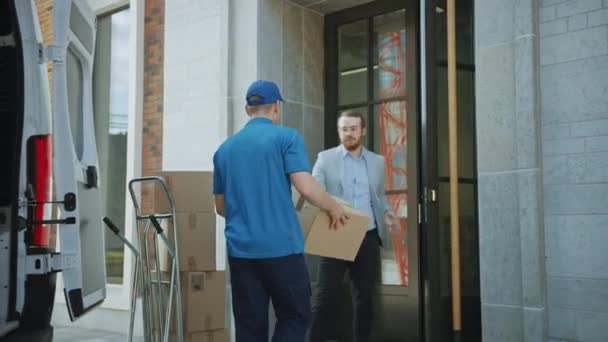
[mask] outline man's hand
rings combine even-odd
[[[338,203],[334,201],[335,203],[328,212],[330,217],[330,229],[338,229],[338,224],[343,225],[348,221],[349,217],[346,213],[343,206]]]
[[[215,201],[216,213],[221,216],[224,217],[225,217],[225,195],[223,194],[216,194],[215,197]]]
[[[391,234],[396,234],[400,232],[400,226],[398,218],[390,211],[386,211],[384,216],[384,220],[386,225],[388,229]]]

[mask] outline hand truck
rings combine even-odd
[[[139,249],[135,248],[126,238],[120,235],[118,229],[107,217],[103,220],[108,226],[129,248],[134,253],[136,262],[132,287],[133,291],[131,305],[131,318],[128,342],[132,342],[133,334],[137,292],[141,294],[142,300],[142,311],[144,338],[146,342],[169,342],[172,319],[173,300],[175,296],[175,312],[176,316],[175,333],[178,342],[184,342],[181,293],[181,285],[179,272],[178,229],[176,222],[176,213],[173,197],[164,178],[156,176],[133,178],[128,185],[135,212],[135,224],[137,231]],[[134,185],[144,183],[160,183],[169,202],[171,212],[165,213],[143,214],[135,193]],[[160,242],[165,246],[171,260],[171,270],[169,276],[169,282],[165,280],[161,271],[160,260]],[[168,223],[167,227],[171,227],[172,240],[168,238],[161,224],[166,219]],[[164,294],[163,287],[168,286],[168,295]],[[150,255],[153,247],[154,254]]]

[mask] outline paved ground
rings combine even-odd
[[[103,331],[87,329],[76,327],[55,327],[53,342],[123,342],[127,341],[127,336],[125,335]],[[134,341],[143,342],[143,338],[134,338]]]

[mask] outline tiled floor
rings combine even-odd
[[[75,327],[55,327],[53,342],[123,342],[127,341],[127,336],[120,334],[103,331],[87,329]],[[143,342],[143,338],[135,338],[132,340],[139,342]]]

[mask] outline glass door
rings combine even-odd
[[[368,133],[364,143],[366,148],[385,157],[386,196],[390,205],[400,222],[399,228],[392,232],[381,230],[380,235],[383,242],[381,253],[381,282],[377,312],[375,322],[376,326],[374,340],[389,341],[417,340],[419,336],[418,226],[418,212],[417,137],[418,133],[417,82],[418,77],[417,56],[417,5],[412,1],[377,1],[326,16],[326,146],[330,147],[338,145],[337,120],[340,113],[347,110],[356,110],[366,117]],[[348,341],[351,337],[352,319],[345,319],[341,329],[340,340]],[[345,316],[350,318],[350,296],[345,295],[343,302]]]
[[[421,128],[421,185],[436,192],[435,200],[428,200],[422,208],[424,227],[420,239],[422,250],[421,277],[424,283],[425,341],[457,341],[452,331],[452,294],[451,271],[449,163],[447,47],[447,9],[445,0],[427,0],[425,37],[426,41],[426,111]],[[459,340],[472,342],[481,341],[481,318],[479,256],[479,242],[477,210],[477,189],[475,93],[474,9],[473,0],[461,0],[456,2],[456,77],[458,112],[458,183],[459,193],[460,257],[462,329]]]

